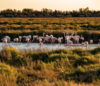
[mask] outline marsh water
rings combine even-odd
[[[10,47],[15,48],[19,50],[39,50],[37,49],[45,50],[49,50],[62,49],[70,49],[79,48],[88,49],[92,49],[96,48],[100,46],[100,44],[90,44],[86,47],[81,45],[82,44],[74,44],[71,46],[65,46],[65,44],[60,44],[62,45],[58,44],[43,44],[41,47],[39,43],[27,43],[29,44],[25,43],[7,43],[9,44],[0,43],[0,49],[1,51],[4,47],[8,46],[6,47]]]

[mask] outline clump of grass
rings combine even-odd
[[[24,78],[23,74],[19,73],[21,74],[18,74],[16,81],[16,83],[20,86],[21,85],[25,85],[25,76]]]
[[[13,68],[8,65],[4,64],[5,63],[0,63],[0,74],[4,74],[9,77],[15,77],[17,73],[17,71]]]
[[[67,55],[68,59],[72,60],[70,61],[77,60],[78,58],[82,58],[77,54],[69,54]]]
[[[59,54],[56,53],[54,54],[55,53],[49,55],[50,62],[51,61],[55,61],[56,59],[67,58],[67,55],[63,53]]]
[[[23,54],[22,56],[19,51],[17,49],[13,48],[4,48],[0,53],[0,58],[1,56],[0,60],[3,62],[5,62],[14,66],[15,64],[15,66],[19,66],[22,65],[23,61],[24,62]]]
[[[100,47],[96,48],[92,50],[91,51],[92,54],[99,54],[100,52]]]
[[[82,57],[81,57],[75,61],[74,66],[77,66],[82,65],[80,66],[86,65],[95,64],[99,61],[93,56],[84,56]]]
[[[51,53],[60,53],[58,54],[62,53],[67,54],[72,54],[72,51],[64,49],[58,49],[60,50],[55,50]]]
[[[11,60],[16,59],[17,55],[18,57],[19,51],[17,49],[11,48],[4,48],[0,53],[0,54],[2,58],[2,60]]]
[[[58,80],[60,81],[56,81],[54,86],[66,86],[65,83],[65,81],[63,80]]]
[[[84,68],[80,66],[78,66],[76,70],[74,72],[75,75],[84,74],[86,72]]]
[[[73,52],[74,53],[75,53],[81,56],[88,56],[92,54],[87,50],[84,50],[80,48],[81,49],[76,49],[72,50]]]
[[[12,85],[18,86],[16,84],[17,72],[15,68],[11,67],[10,66],[3,63],[0,63],[0,86],[14,86]]]

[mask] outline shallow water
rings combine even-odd
[[[79,48],[88,49],[92,49],[96,48],[100,46],[100,44],[89,44],[88,47],[83,46],[80,44],[76,45],[75,43],[73,46],[65,46],[65,44],[60,44],[62,45],[58,44],[43,44],[41,48],[39,44],[40,43],[28,43],[30,44],[24,43],[7,43],[9,44],[0,43],[0,50],[1,50],[6,46],[12,47],[17,49],[20,50],[29,50],[27,49],[32,50],[39,50],[37,49],[46,50],[48,49],[49,50],[62,49],[70,49]]]

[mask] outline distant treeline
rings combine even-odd
[[[88,8],[80,8],[77,12],[76,10],[70,11],[66,11],[54,10],[54,11],[50,9],[45,8],[40,11],[31,9],[26,8],[28,9],[18,10],[13,9],[15,10],[9,9],[8,9],[0,11],[0,17],[100,17],[100,11],[91,10],[87,7]]]

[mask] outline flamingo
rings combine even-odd
[[[51,41],[51,43],[54,43],[54,36],[52,35],[50,35]]]
[[[2,42],[3,42],[7,44],[8,41],[7,38],[3,38],[2,40],[1,38]]]
[[[19,38],[19,42],[23,41],[22,40],[22,36],[17,37]]]
[[[33,38],[33,42],[37,41],[38,39],[38,35],[34,35]]]
[[[74,43],[70,40],[67,40],[67,46],[69,46],[73,44]]]
[[[46,37],[44,37],[44,41],[45,43],[49,43],[51,38],[49,35],[46,35]]]
[[[81,34],[80,41],[83,42],[84,40],[84,38]]]
[[[87,48],[89,43],[87,42],[89,41],[86,41],[81,44]]]
[[[64,38],[61,37],[58,38],[58,42],[61,46],[62,40]]]
[[[75,43],[77,43],[78,45],[80,36],[76,35],[71,37],[74,39]]]
[[[19,42],[19,38],[14,38],[13,41],[15,42]]]
[[[90,43],[91,44],[93,44],[93,40],[91,38]]]
[[[8,36],[6,36],[0,40],[2,40],[2,43],[3,41],[8,48],[8,44],[6,43],[10,42],[10,37]]]
[[[8,36],[6,36],[0,40],[2,40],[2,42],[6,43],[10,42],[10,37]]]
[[[41,38],[39,38],[40,49],[42,47],[43,43],[43,39]]]

